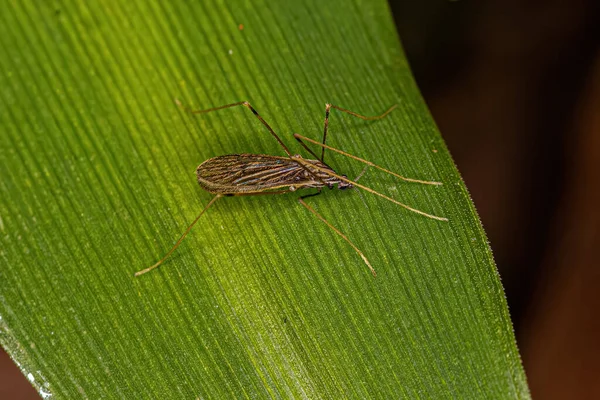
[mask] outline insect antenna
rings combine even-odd
[[[444,217],[441,217],[426,213],[417,209],[411,207],[374,190],[349,179],[340,175],[333,173],[328,170],[315,165],[312,167],[328,175],[336,178],[368,192],[383,198],[404,208],[415,213],[422,215],[429,218],[441,221],[448,221],[448,219]]]
[[[363,177],[369,167],[367,164],[354,180],[356,182]],[[364,197],[361,191],[356,191],[365,207],[366,208],[368,208],[368,206]]]
[[[145,269],[139,271],[134,274],[135,277],[142,275],[152,270],[157,268],[174,252],[201,217],[217,199],[223,196],[219,193],[209,202],[192,223],[191,223],[183,234],[176,243],[169,251],[164,257],[155,264]]]
[[[363,169],[354,180],[355,182],[359,182],[357,181],[362,178],[362,177],[366,172],[369,166],[368,165],[363,168]]]
[[[304,140],[322,147],[329,150],[333,151],[351,158],[373,167],[387,173],[392,175],[402,180],[409,182],[431,185],[442,185],[441,182],[426,181],[409,178],[407,178],[395,173],[366,160],[343,151],[324,144],[309,138],[303,136],[295,132],[294,136],[300,143]]]

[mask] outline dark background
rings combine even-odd
[[[600,263],[594,255],[600,244],[600,3],[596,0],[546,1],[510,0],[454,1],[442,0],[392,1],[390,5],[414,75],[472,196],[489,238],[502,279],[532,395],[536,399],[600,399]],[[0,399],[39,399],[38,395],[8,357],[0,349]]]
[[[470,1],[392,1],[396,23],[415,77],[472,196],[489,239],[501,276],[533,399],[600,399],[600,264],[594,251],[600,247],[600,40],[600,2],[593,0],[557,1],[500,0]]]

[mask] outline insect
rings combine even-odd
[[[364,254],[350,239],[330,223],[308,204],[304,199],[320,194],[324,187],[332,189],[336,186],[339,190],[358,188],[383,198],[413,212],[435,220],[448,221],[448,219],[429,214],[411,207],[356,182],[369,167],[373,167],[405,181],[430,185],[441,185],[441,183],[407,178],[379,166],[371,162],[332,147],[326,144],[330,112],[332,108],[367,121],[382,119],[397,107],[396,104],[380,115],[371,117],[365,116],[332,104],[326,104],[323,137],[321,142],[300,135],[296,133],[292,136],[316,159],[306,159],[299,155],[293,154],[269,125],[247,101],[239,102],[203,110],[192,110],[176,100],[177,105],[186,111],[195,114],[202,114],[239,106],[247,107],[276,140],[285,152],[287,156],[277,156],[257,154],[238,154],[218,156],[205,161],[197,167],[196,172],[199,185],[205,190],[215,195],[208,203],[165,256],[152,266],[135,273],[135,276],[140,276],[158,267],[174,252],[205,212],[219,199],[226,196],[248,196],[281,194],[309,188],[317,189],[317,193],[307,194],[298,198],[299,203],[314,215],[351,246],[363,260],[375,277],[377,273]],[[326,149],[354,159],[366,165],[358,177],[353,180],[348,179],[346,175],[340,175],[324,162],[324,158]],[[307,146],[305,141],[321,147],[320,157]]]

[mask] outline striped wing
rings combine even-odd
[[[198,182],[202,188],[212,193],[238,193],[259,192],[272,189],[295,187],[317,187],[312,185],[322,186],[321,182],[314,180],[305,168],[295,161],[285,157],[250,154],[238,154],[214,157],[202,163],[197,169]]]

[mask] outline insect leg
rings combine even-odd
[[[413,212],[424,216],[429,218],[441,221],[448,221],[448,219],[444,217],[440,217],[430,214],[424,212],[411,207],[398,201],[391,198],[370,188],[360,184],[345,177],[332,172],[330,170],[320,167],[314,164],[313,167],[321,172],[345,182],[351,184],[356,187],[378,196],[385,199],[406,209]]]
[[[193,110],[188,107],[183,105],[178,99],[175,99],[176,104],[185,111],[194,114],[202,114],[214,111],[216,111],[237,106],[244,106],[250,110],[261,122],[278,142],[284,150],[289,157],[293,156],[292,155],[288,148],[270,126],[259,114],[251,105],[249,102],[245,101],[234,103],[212,108],[203,110]]]
[[[303,141],[297,138],[296,139],[302,146],[302,147],[314,157],[320,160],[321,158],[314,153]]]
[[[348,153],[338,149],[332,147],[325,144],[320,143],[314,140],[295,133],[294,136],[297,140],[301,142],[305,140],[309,142],[338,153],[361,162],[369,166],[371,166],[405,181],[423,184],[434,185],[442,185],[441,182],[426,181],[409,178],[404,177],[377,165],[371,162]]]
[[[328,103],[325,107],[325,111],[324,130],[322,144],[326,143],[327,132],[328,130],[330,109],[333,108],[338,110],[349,114],[364,120],[376,120],[381,119],[390,113],[394,109],[397,107],[397,104],[394,105],[382,114],[378,116],[373,116],[371,117],[362,115],[340,107]],[[322,151],[320,161],[324,163],[324,155],[326,147],[322,147]]]
[[[322,190],[322,188],[318,188],[317,191],[317,192],[310,194],[301,196],[301,197],[299,198],[304,199],[317,196],[321,194]]]
[[[191,223],[183,234],[176,243],[162,259],[152,266],[145,269],[139,271],[134,274],[136,277],[146,273],[160,266],[177,248],[191,230],[193,226],[197,223],[200,218],[214,203],[218,199],[223,196],[220,194],[218,194],[209,202],[193,222]]]
[[[326,142],[327,133],[328,129],[329,121],[329,117],[331,105],[327,103],[325,107],[325,114],[324,127],[322,143],[325,144]],[[324,157],[325,149],[323,146],[322,149],[320,160],[322,162],[324,162]],[[307,148],[306,146],[303,147]]]
[[[376,272],[366,257],[358,247],[345,235],[330,223],[315,210],[305,202],[304,203],[304,198],[314,196],[319,194],[320,192],[309,195],[303,196],[298,198],[299,203],[303,206],[309,211],[323,222],[339,236],[347,242],[359,255],[363,260],[370,270],[374,277],[376,276]]]

